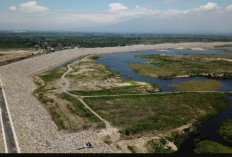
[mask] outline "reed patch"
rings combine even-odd
[[[152,64],[150,65],[133,63],[129,63],[129,67],[133,70],[146,77],[161,78],[172,78],[185,76],[203,76],[219,78],[232,78],[232,73],[231,69],[232,63],[232,56],[230,55],[200,55],[191,54],[183,56],[160,55],[135,55],[134,57],[146,58],[150,58],[145,62]]]
[[[179,90],[180,91],[213,91],[218,89],[222,87],[223,87],[225,86],[221,83],[215,80],[211,80],[201,81],[194,80],[192,81],[181,82],[178,86],[178,84],[172,84],[168,85],[168,87],[173,88],[175,88]]]

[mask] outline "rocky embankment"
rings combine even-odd
[[[158,45],[117,47],[109,48],[96,48],[92,49],[90,48],[82,49],[66,50],[48,54],[24,60],[11,64],[0,67],[0,77],[2,81],[2,84],[6,86],[5,93],[7,100],[14,127],[18,141],[21,154],[22,153],[114,153],[114,150],[100,139],[98,133],[92,130],[85,131],[69,134],[58,130],[55,124],[46,110],[43,106],[32,94],[37,87],[33,81],[33,76],[43,72],[72,59],[87,54],[98,54],[120,52],[134,51],[145,50],[160,49],[184,47],[188,48],[195,47],[211,47],[217,45],[228,44],[232,44],[232,43],[182,43],[180,44],[162,44]],[[87,141],[91,141],[94,147],[89,149],[85,148],[86,149],[77,150],[78,147],[85,145]],[[1,143],[0,148],[1,150]]]
[[[0,153],[4,153],[5,149],[4,151],[4,144],[2,130],[2,126],[0,124]]]

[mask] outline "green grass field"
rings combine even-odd
[[[230,147],[224,146],[216,142],[208,140],[204,140],[196,144],[194,151],[194,153],[199,154],[206,154],[204,153],[211,154],[231,154],[232,152],[232,148]]]
[[[224,94],[218,93],[180,93],[176,94],[166,94],[142,96],[103,97],[95,98],[84,98],[85,102],[96,112],[102,117],[113,124],[115,127],[121,128],[121,133],[127,136],[138,134],[149,131],[151,132],[155,130],[162,131],[167,131],[195,121],[201,122],[205,121],[211,117],[216,115],[220,112],[226,108],[231,104],[226,98]]]
[[[178,85],[179,84],[172,84],[168,85],[168,87],[175,88],[179,90],[180,91],[213,91],[220,88],[221,87],[225,86],[219,82],[215,80],[198,81],[194,81],[194,80],[192,81],[182,82]]]
[[[129,63],[129,67],[133,70],[146,77],[159,78],[172,78],[184,76],[205,76],[219,78],[232,78],[232,70],[231,72],[232,62],[230,61],[224,60],[220,60],[223,59],[232,59],[232,55],[197,55],[189,54],[191,55],[182,56],[182,57],[178,56],[164,55],[135,55],[134,57],[148,58],[150,59],[145,62],[152,64],[150,65],[133,63]],[[218,58],[221,58],[219,61]]]

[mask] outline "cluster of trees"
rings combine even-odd
[[[166,35],[144,34],[111,34],[97,33],[99,34],[93,33],[70,33],[61,32],[63,33],[57,32],[58,33],[52,32],[30,32],[26,33],[4,32],[0,32],[0,48],[35,48],[35,44],[40,48],[45,48],[49,45],[54,48],[69,47],[83,47],[87,48],[100,47],[110,47],[130,45],[141,44],[151,44],[168,43],[191,42],[209,42],[218,41],[227,42],[232,41],[232,37],[228,36],[216,36],[196,35],[192,36],[188,35]]]
[[[34,39],[28,38],[23,37],[15,35],[0,35],[0,48],[29,48],[34,47],[35,44],[36,46],[36,41]]]

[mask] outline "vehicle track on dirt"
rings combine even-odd
[[[105,123],[106,128],[102,130],[99,134],[103,136],[105,136],[110,135],[108,136],[114,135],[113,140],[114,141],[115,141],[119,140],[120,136],[119,132],[118,134],[118,129],[113,127],[109,122],[104,119],[89,107],[86,103],[81,96],[75,95],[72,94],[67,91],[70,85],[70,82],[64,77],[68,74],[73,70],[70,66],[72,64],[68,64],[67,66],[68,70],[61,76],[61,81],[60,79],[59,85],[64,93],[65,93],[79,100],[85,107],[86,108],[93,114],[97,117],[103,122]]]
[[[175,94],[182,93],[211,93],[213,92],[224,93],[226,92],[214,91],[184,91],[166,92],[161,92],[146,94],[128,94],[112,95],[108,95],[90,96],[85,96],[75,95],[68,92],[69,87],[71,84],[67,78],[66,77],[73,69],[72,70],[71,66],[72,63],[67,65],[67,71],[61,76],[61,80],[59,81],[59,85],[64,93],[65,93],[77,99],[93,114],[97,117],[103,122],[105,123],[106,127],[104,130],[103,128],[99,134],[103,137],[103,138],[107,136],[111,136],[110,137],[113,142],[117,142],[120,138],[120,133],[117,131],[120,131],[116,128],[112,127],[110,123],[104,119],[89,107],[89,106],[84,100],[84,98],[103,97],[111,97],[130,96],[138,96],[155,95],[159,95],[170,94],[177,93]]]

